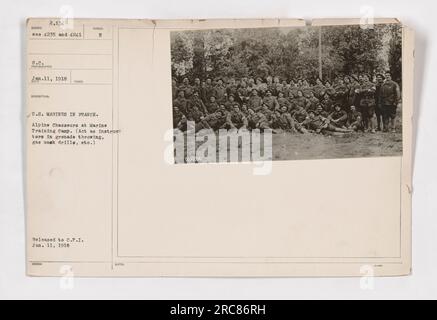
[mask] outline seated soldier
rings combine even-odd
[[[194,91],[188,104],[188,108],[187,112],[189,113],[193,107],[197,107],[199,111],[206,114],[208,111],[205,105],[201,99],[198,91]]]
[[[260,110],[262,106],[262,99],[258,94],[258,92],[255,88],[253,91],[252,89],[251,95],[248,100],[247,105],[249,109],[253,109],[256,112]]]
[[[173,102],[173,107],[177,107],[182,113],[186,113],[187,111],[188,104],[188,100],[186,99],[185,98],[185,92],[182,90],[181,89],[178,93],[177,97]]]
[[[277,101],[276,97],[273,96],[271,90],[267,90],[266,93],[266,94],[262,101],[264,105],[266,105],[268,106],[270,110],[274,111],[278,109],[279,107],[278,101]]]
[[[226,115],[219,109],[212,113],[202,118],[201,123],[202,126],[201,129],[211,129],[215,131],[220,130],[218,129],[224,128],[226,121]]]
[[[204,113],[200,111],[198,107],[197,106],[193,106],[189,111],[187,114],[187,118],[189,121],[193,121],[196,123],[200,123],[201,119],[204,117]]]
[[[323,117],[327,118],[329,115],[329,113],[324,110],[322,106],[322,105],[319,104],[316,109],[315,112],[316,115],[321,115]]]
[[[282,129],[282,130],[295,132],[295,122],[289,112],[288,111],[288,107],[284,106],[280,108],[280,110],[276,112],[278,113],[277,120],[278,128]]]
[[[292,100],[293,108],[294,109],[296,109],[298,107],[302,107],[306,110],[308,110],[310,106],[310,103],[308,99],[304,96],[303,91],[299,90],[297,92],[297,97]]]
[[[224,103],[224,107],[225,105],[227,111],[231,111],[234,105],[237,104],[239,105],[239,103],[235,101],[235,96],[232,94],[230,94],[227,99],[228,100]]]
[[[309,110],[311,110],[315,111],[320,103],[319,99],[315,96],[314,92],[311,89],[308,94],[308,100],[310,104],[309,105]]]
[[[208,113],[213,113],[217,110],[219,109],[219,105],[216,100],[215,96],[214,95],[210,97],[210,99],[209,103],[206,104],[206,107],[208,111]]]
[[[334,108],[334,111],[329,115],[328,119],[329,119],[331,124],[336,126],[340,128],[346,128],[346,127],[348,116],[346,111],[342,110],[341,106],[338,104],[336,104]]]
[[[254,110],[250,109],[248,111],[248,127],[250,130],[259,129],[262,131],[270,128],[269,122],[266,117],[262,112],[255,112]]]
[[[305,120],[303,124],[309,131],[317,133],[324,133],[329,131],[336,132],[340,132],[344,133],[351,132],[353,131],[349,129],[339,128],[335,126],[330,123],[330,119],[322,117],[321,115],[316,115],[314,111],[309,111],[307,119]]]
[[[248,124],[247,118],[244,115],[240,110],[239,105],[235,104],[231,112],[228,113],[225,125],[226,130],[227,129],[246,129]]]
[[[302,133],[306,133],[308,132],[303,125],[308,116],[308,114],[303,106],[298,106],[297,109],[293,110],[292,115],[295,125],[295,130]]]
[[[283,93],[282,91],[278,93],[278,96],[277,101],[279,105],[279,108],[286,107],[289,112],[290,110],[290,105],[291,105],[290,101],[286,98],[284,96],[284,91]]]
[[[186,129],[186,122],[187,120],[185,115],[180,111],[178,107],[173,107],[173,128],[177,128],[181,130],[183,130],[179,127],[184,127],[184,124]]]
[[[353,130],[356,131],[363,131],[364,133],[364,127],[362,119],[362,116],[360,112],[356,110],[356,108],[353,104],[350,108],[350,111],[348,115],[348,120],[347,124],[348,128]]]

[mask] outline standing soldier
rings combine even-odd
[[[382,86],[382,97],[383,111],[384,131],[392,130],[391,131],[396,133],[395,126],[395,121],[396,117],[397,107],[401,100],[401,97],[399,85],[395,82],[392,79],[390,72],[386,72],[385,76],[386,80]]]
[[[335,91],[335,102],[340,105],[342,109],[345,109],[347,105],[347,101],[349,90],[349,89],[344,82],[344,80],[340,78],[338,81],[338,83],[335,87],[334,89]]]
[[[362,76],[363,82],[357,92],[360,94],[360,111],[362,115],[364,127],[366,132],[370,131],[375,134],[373,120],[375,112],[375,95],[376,87],[374,83],[370,82],[369,78],[366,74]]]
[[[382,87],[384,83],[384,78],[382,74],[378,74],[376,77],[376,81],[375,102],[375,112],[376,116],[377,130],[381,132],[383,120],[383,110]],[[385,125],[384,128],[385,130]]]
[[[208,99],[204,102],[208,102],[210,101],[210,97],[214,95],[214,86],[213,86],[211,78],[207,78],[206,80],[205,91],[206,99]]]

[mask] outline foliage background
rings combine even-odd
[[[208,77],[215,78],[229,78],[278,76],[283,80],[303,78],[314,80],[319,74],[319,35],[321,31],[322,63],[323,79],[332,81],[337,75],[367,73],[373,76],[377,71],[392,70],[394,81],[401,82],[402,30],[399,25],[375,25],[373,29],[363,29],[359,26],[344,26],[288,28],[226,29],[173,32],[171,36],[172,76],[179,80],[184,77],[204,79]]]

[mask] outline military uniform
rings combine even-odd
[[[262,99],[262,103],[268,106],[270,110],[276,110],[279,106],[278,102],[276,98],[277,97],[271,96],[266,96]]]
[[[251,95],[248,100],[247,104],[249,108],[255,111],[257,111],[261,109],[262,105],[262,98],[259,96],[257,96]]]
[[[345,127],[347,123],[348,117],[347,113],[343,110],[338,110],[340,111],[335,111],[332,113],[331,113],[329,117],[332,121],[333,125],[335,125],[339,127]]]
[[[233,110],[234,111],[229,112],[227,116],[226,123],[225,125],[227,129],[231,129],[236,128],[238,129],[244,126],[247,127],[248,123],[246,118],[242,112]]]
[[[400,99],[400,91],[399,86],[395,81],[389,80],[384,82],[381,89],[383,114],[384,127],[388,126],[389,121],[395,119],[396,115],[397,104],[399,103]]]
[[[360,87],[359,91],[360,95],[360,111],[362,115],[364,125],[366,129],[372,126],[371,120],[375,112],[375,93],[376,89],[375,84],[369,81],[363,83]]]

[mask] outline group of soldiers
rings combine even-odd
[[[296,133],[354,132],[358,131],[375,133],[376,131],[395,132],[395,122],[397,107],[401,100],[400,86],[392,78],[390,72],[379,73],[372,79],[367,75],[337,77],[333,83],[319,79],[311,84],[305,79],[286,81],[274,76],[264,79],[243,78],[239,79],[231,78],[226,81],[208,78],[202,81],[197,77],[192,83],[185,77],[180,84],[173,78],[173,127],[186,132],[188,121],[195,122],[195,130],[208,129],[216,130],[223,129],[258,129],[263,130],[272,129],[274,134],[278,129]]]

